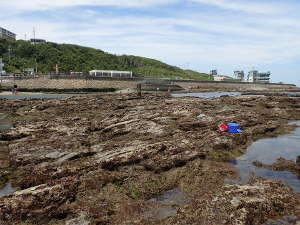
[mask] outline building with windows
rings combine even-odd
[[[259,83],[270,83],[270,79],[271,73],[270,71],[266,72],[259,72],[255,70],[251,71],[249,71],[248,76],[248,82]]]
[[[47,41],[43,39],[30,39],[30,42],[34,44],[43,43],[45,43]]]
[[[236,79],[240,81],[244,81],[245,77],[245,75],[244,71],[234,71],[234,75]]]
[[[1,27],[0,28],[0,38],[7,38],[16,40],[16,34],[13,33]]]
[[[125,78],[132,78],[133,74],[132,76],[132,71],[121,71],[105,70],[91,70],[93,71],[89,71],[89,73],[91,76],[102,77],[109,77],[114,78],[112,77]]]

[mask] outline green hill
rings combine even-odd
[[[16,41],[4,39],[0,39],[0,58],[2,58],[5,64],[5,70],[8,72],[20,72],[27,68],[31,68],[35,67],[35,59],[37,63],[38,71],[45,73],[53,71],[56,64],[59,64],[60,71],[65,72],[76,71],[81,72],[86,72],[94,69],[121,70],[131,70],[137,76],[142,76],[160,78],[168,78],[195,79],[208,80],[209,75],[189,70],[183,70],[177,67],[166,64],[157,60],[141,57],[124,55],[120,56],[107,53],[101,50],[69,44],[59,44],[50,42],[33,45],[31,43],[21,40]]]

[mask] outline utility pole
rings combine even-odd
[[[37,60],[36,58],[35,60],[35,67],[36,75],[38,73]]]
[[[34,40],[33,41],[33,45],[35,45],[35,38],[36,32],[35,31],[35,27],[33,27],[33,36]],[[36,75],[38,71],[37,70],[37,59],[35,56],[35,67]]]
[[[9,58],[9,63],[11,60],[11,46],[10,44],[8,48]]]
[[[60,68],[57,63],[54,68],[55,70],[56,75],[59,75],[59,68]]]
[[[35,27],[33,27],[33,36],[34,40],[33,43],[35,46],[35,38],[36,32],[35,31]]]

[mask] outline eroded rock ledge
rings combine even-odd
[[[293,127],[286,125],[288,120],[300,120],[300,99],[281,96],[259,97],[223,97],[215,99],[185,98],[175,98],[159,95],[145,95],[142,99],[132,95],[113,95],[106,94],[92,97],[75,97],[63,100],[0,100],[3,112],[9,115],[15,127],[7,132],[0,133],[1,145],[7,147],[1,154],[1,160],[6,164],[0,170],[0,174],[10,180],[19,190],[11,195],[0,198],[0,224],[89,224],[200,224],[196,222],[203,221],[201,224],[261,224],[274,217],[288,215],[299,215],[299,197],[281,183],[267,180],[256,180],[246,185],[228,185],[223,182],[225,178],[237,176],[232,166],[226,162],[242,153],[253,140],[286,132]],[[162,221],[153,221],[143,218],[143,210],[147,205],[147,200],[175,187],[179,187],[194,200],[179,209],[176,216]],[[219,123],[238,122],[245,131],[241,134],[220,133],[216,127]]]

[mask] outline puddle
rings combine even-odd
[[[11,183],[7,183],[1,190],[0,188],[0,197],[2,197],[13,193],[17,190],[16,189],[12,187]]]
[[[62,99],[77,96],[82,96],[82,94],[41,94],[43,93],[39,94],[38,93],[36,94],[26,94],[8,95],[0,95],[0,98],[5,99],[13,100],[30,99]]]
[[[283,94],[294,95],[300,95],[300,92],[279,92]]]
[[[230,96],[242,96],[249,97],[253,96],[256,97],[261,96],[265,96],[263,95],[244,95],[240,92],[200,92],[198,93],[188,93],[176,94],[172,94],[172,97],[191,97],[208,98],[216,98],[227,95]]]
[[[172,94],[173,97],[194,97],[207,98],[211,98],[220,97],[225,95],[234,96],[241,96],[241,93],[239,92],[202,92],[198,93],[188,93],[176,94]]]
[[[259,168],[253,165],[253,162],[257,161],[269,165],[273,164],[278,158],[282,157],[288,160],[295,160],[300,154],[299,144],[300,142],[300,128],[296,128],[294,131],[288,134],[280,136],[276,138],[267,138],[259,140],[253,143],[247,150],[247,152],[236,160],[232,160],[231,163],[235,165],[240,175],[240,179],[228,180],[227,181],[235,183],[246,183],[253,175],[266,178],[280,180],[290,187],[296,192],[300,192],[300,181],[295,175],[290,172],[286,171],[275,171],[263,168]],[[300,126],[300,121],[291,123]]]
[[[2,113],[0,113],[0,131],[4,131],[9,129],[12,128],[12,124],[6,119],[6,115]]]
[[[190,200],[186,195],[186,194],[181,191],[177,188],[175,189],[169,190],[159,197],[148,200],[149,204],[154,205],[153,208],[144,212],[144,216],[148,218],[159,220],[161,220],[169,217],[174,216],[177,214],[177,209],[178,207],[188,203]]]

